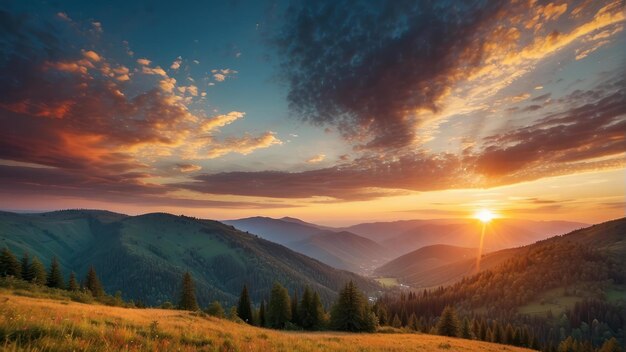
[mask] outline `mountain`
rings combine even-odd
[[[291,217],[283,217],[279,219],[279,220],[303,225],[320,229],[320,230],[337,231],[337,229],[332,227],[316,224],[304,221],[300,219]]]
[[[530,245],[491,252],[483,255],[480,262],[480,270],[484,271],[494,269],[513,258],[521,256],[535,246],[551,243],[573,242],[599,251],[621,262],[626,254],[626,219],[620,219],[589,227],[546,239]],[[378,269],[377,272],[384,272],[386,276],[396,277],[403,283],[415,288],[426,288],[452,284],[459,281],[465,277],[476,274],[476,258],[467,258],[438,266],[425,269],[417,267],[413,270],[403,270],[398,266],[384,266]]]
[[[362,224],[347,228],[352,232],[374,240],[386,247],[393,255],[398,256],[405,254],[422,247],[437,244],[444,244],[463,247],[478,247],[482,224],[473,219],[443,219],[439,220],[414,220],[383,223]],[[589,225],[583,223],[559,221],[535,221],[515,219],[495,219],[486,226],[484,247],[485,251],[490,251],[526,245],[549,237],[584,227]]]
[[[430,246],[426,246],[397,258],[376,269],[375,274],[379,276],[402,278],[410,275],[458,261],[462,259],[475,259],[477,255],[477,249],[445,245],[434,245]]]
[[[334,229],[305,222],[299,219],[286,217],[279,219],[264,217],[253,217],[241,219],[224,221],[224,223],[229,224],[240,230],[254,234],[273,242],[281,244],[293,250],[318,260],[335,268],[353,271],[362,274],[369,274],[375,268],[393,256],[388,255],[386,249],[376,242],[347,231],[339,231]]]
[[[346,231],[337,232],[325,231],[298,242],[292,243],[287,245],[289,248],[321,261],[336,268],[343,269],[366,274],[371,273],[373,269],[382,263],[387,259],[386,254],[386,248],[373,241]]]
[[[379,288],[374,282],[349,272],[335,269],[280,245],[240,231],[219,222],[161,213],[132,216],[99,211],[76,211],[72,210],[38,214],[0,213],[0,247],[7,247],[19,256],[25,251],[48,264],[53,256],[58,257],[66,277],[73,270],[81,278],[93,264],[109,294],[121,289],[126,299],[140,299],[150,305],[177,298],[182,273],[190,271],[195,280],[199,303],[204,306],[214,299],[230,303],[234,302],[244,284],[248,285],[252,299],[257,302],[262,298],[267,298],[273,282],[278,281],[290,289],[301,289],[307,285],[318,291],[326,302],[330,302],[344,283],[352,279],[367,293]]]
[[[291,220],[275,219],[267,217],[251,217],[242,219],[221,221],[225,224],[231,225],[240,230],[255,234],[267,240],[284,245],[293,242],[301,241],[321,232],[321,228],[314,225],[307,224],[301,221],[297,222]]]

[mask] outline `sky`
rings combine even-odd
[[[132,214],[162,211],[214,219],[228,219],[252,216],[291,216],[330,225],[402,219],[467,217],[485,208],[500,216],[542,220],[560,219],[594,223],[626,216],[626,38],[625,1],[316,1],[93,1],[8,1],[0,5],[0,210],[35,211],[77,208],[97,208]]]

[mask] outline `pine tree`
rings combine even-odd
[[[299,301],[298,297],[297,290],[294,290],[294,293],[291,299],[291,311],[292,313],[291,322],[296,325],[301,326],[301,319],[299,315],[299,309],[298,305]]]
[[[245,323],[251,324],[253,323],[252,314],[251,303],[248,292],[247,286],[244,284],[242,291],[240,295],[237,307],[237,313],[238,317],[242,319]]]
[[[68,283],[67,289],[70,291],[76,291],[80,290],[80,287],[76,279],[76,276],[74,272],[71,272]]]
[[[409,329],[410,329],[413,331],[419,331],[419,329],[420,329],[418,320],[415,314],[416,313],[412,313],[409,318],[408,325]]]
[[[599,350],[599,352],[621,352],[622,350],[620,347],[619,343],[615,337],[613,337],[610,339],[605,341],[602,346]]]
[[[400,328],[402,325],[401,319],[399,317],[397,313],[393,317],[391,326],[395,328]]]
[[[10,250],[6,246],[0,254],[0,277],[9,277],[9,276],[17,278],[21,278],[22,276],[21,274],[22,270],[20,262],[16,258]]]
[[[33,257],[33,259],[28,270],[29,274],[28,274],[31,279],[31,282],[38,285],[45,285],[47,280],[47,275],[46,270],[44,266],[37,257]]]
[[[308,287],[306,287],[303,294],[301,302],[299,306],[299,317],[301,325],[304,329],[313,330],[322,328],[324,316],[324,310],[318,293],[313,291]]]
[[[54,288],[59,288],[63,289],[64,287],[63,277],[60,268],[57,258],[53,256],[51,263],[50,269],[47,276],[47,286]]]
[[[455,309],[451,306],[446,306],[442,313],[437,325],[437,332],[439,335],[446,336],[455,337],[459,336],[460,325],[457,317]]]
[[[179,306],[180,309],[194,311],[198,310],[198,306],[195,294],[195,288],[193,280],[191,274],[188,272],[186,272],[183,277],[182,284],[181,294]]]
[[[213,302],[209,304],[205,311],[208,314],[212,316],[220,318],[224,318],[225,314],[224,310],[220,303],[217,301],[213,301]]]
[[[470,323],[469,318],[465,317],[461,326],[460,337],[464,338],[465,339],[473,339],[473,334]]]
[[[84,286],[94,297],[100,297],[105,295],[104,291],[101,283],[93,266],[90,267],[86,276]]]
[[[271,293],[266,317],[268,326],[274,328],[281,329],[285,327],[286,323],[290,321],[291,317],[291,308],[289,295],[287,289],[278,283],[274,283]]]
[[[266,326],[266,316],[265,303],[264,299],[261,303],[259,310],[259,317],[258,322],[259,326],[264,327]]]
[[[30,272],[29,267],[30,269],[30,260],[28,252],[24,252],[23,255],[22,260],[21,258],[22,279],[28,282],[32,281],[32,277],[30,277]]]
[[[369,305],[366,299],[351,280],[340,292],[338,299],[331,311],[331,327],[337,330],[359,332],[371,332],[375,330],[377,322],[375,314],[369,309]]]

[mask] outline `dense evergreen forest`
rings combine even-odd
[[[612,256],[582,244],[560,238],[542,241],[527,247],[525,253],[510,259],[493,270],[488,270],[467,278],[451,286],[417,292],[396,291],[386,294],[377,301],[374,308],[380,323],[425,332],[436,332],[439,317],[446,307],[455,307],[461,321],[458,336],[539,349],[547,351],[592,351],[614,337],[619,344],[624,344],[624,332],[626,325],[626,299],[623,297],[612,302],[606,300],[606,291],[615,285],[622,285],[626,283],[625,267]],[[561,289],[564,295],[581,295],[589,297],[578,302],[571,308],[557,314],[548,311],[545,315],[519,314],[519,308],[550,289]]]

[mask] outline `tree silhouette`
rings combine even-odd
[[[91,292],[94,297],[102,297],[105,293],[102,287],[102,285],[93,266],[90,267],[86,276],[85,281],[84,287]]]
[[[237,307],[237,313],[238,317],[242,319],[245,322],[249,324],[253,323],[251,304],[250,298],[248,292],[247,286],[244,284],[242,291],[240,295]]]
[[[291,308],[289,295],[287,289],[278,283],[275,282],[271,291],[270,299],[268,307],[267,318],[267,323],[269,327],[280,329],[284,328],[287,322],[289,322],[291,318]]]
[[[333,307],[331,313],[331,327],[337,330],[359,332],[371,332],[375,330],[377,321],[375,316],[369,308],[369,305],[366,299],[354,283],[351,281],[340,291],[338,300]]]
[[[455,309],[451,306],[445,307],[439,320],[437,326],[437,334],[445,336],[455,337],[459,336],[460,325],[456,313]]]
[[[71,272],[68,283],[67,289],[70,291],[77,291],[81,288],[80,287],[76,279],[76,276],[74,272]]]
[[[45,285],[47,281],[47,275],[46,270],[44,266],[37,257],[33,257],[33,259],[28,270],[28,274],[31,279],[31,282],[38,285]]]
[[[259,310],[259,317],[258,322],[259,326],[263,327],[266,326],[266,316],[265,303],[264,299],[261,303]]]
[[[28,252],[24,252],[22,257],[21,262],[22,279],[28,282],[30,282],[32,279],[29,268],[30,268],[30,260]]]
[[[51,263],[50,269],[47,276],[47,286],[54,288],[65,289],[64,285],[63,278],[57,258],[53,256]]]
[[[190,273],[186,272],[183,277],[181,295],[180,299],[179,308],[183,310],[189,310],[194,311],[198,310],[198,306],[195,294],[195,287]]]
[[[17,278],[22,278],[21,274],[22,270],[20,263],[9,249],[5,247],[0,254],[0,276],[6,277],[11,276]]]

